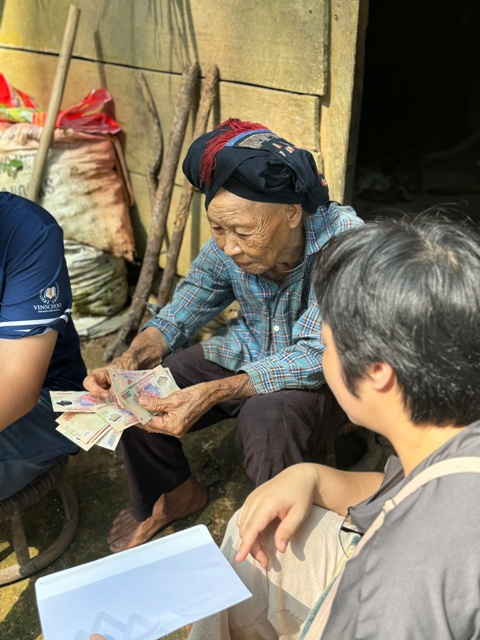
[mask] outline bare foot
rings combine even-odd
[[[118,514],[113,523],[107,539],[110,546],[110,550],[114,553],[135,547],[146,542],[161,529],[175,520],[191,515],[203,507],[208,499],[208,491],[191,475],[185,482],[174,490],[161,496],[154,505],[152,516],[142,522],[135,520],[131,513],[130,509],[124,509]]]

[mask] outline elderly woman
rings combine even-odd
[[[162,400],[144,399],[144,407],[158,415],[143,427],[124,431],[122,442],[132,507],[121,512],[115,520],[108,539],[113,552],[133,547],[150,539],[162,526],[200,510],[207,500],[207,491],[193,478],[180,441],[183,435],[235,416],[244,454],[244,466],[251,480],[258,486],[292,464],[308,460],[342,424],[346,417],[324,382],[322,371],[323,344],[320,339],[320,319],[312,284],[312,272],[315,256],[329,238],[362,223],[351,209],[329,201],[326,180],[319,175],[312,155],[279,137],[262,125],[230,119],[192,143],[182,167],[186,177],[206,195],[205,207],[213,238],[204,246],[184,281],[178,286],[172,300],[145,327],[124,354],[110,365],[125,369],[147,369],[162,363],[169,367],[181,390]],[[235,300],[241,305],[239,315],[225,330],[202,343],[190,346],[197,331]],[[104,396],[110,383],[107,369],[96,369],[85,379],[85,387],[95,395]]]

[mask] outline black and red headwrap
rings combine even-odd
[[[329,203],[328,187],[324,177],[318,171],[311,153],[303,149],[297,148],[262,125],[231,118],[197,139],[191,144],[183,164],[183,172],[191,183],[206,195],[206,208],[221,187],[243,198],[254,201],[274,203],[301,204],[304,211],[311,213],[315,212],[320,204]]]

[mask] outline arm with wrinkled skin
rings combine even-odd
[[[200,383],[173,393],[166,398],[160,399],[145,397],[140,402],[148,411],[159,414],[150,420],[143,428],[150,432],[162,433],[178,437],[185,435],[197,420],[216,404],[232,398],[239,399],[245,399],[257,395],[247,374],[240,374],[223,379]]]

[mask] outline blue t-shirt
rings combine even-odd
[[[81,389],[86,372],[81,356],[78,335],[71,320],[72,296],[64,254],[62,229],[51,215],[40,206],[26,199],[1,191],[0,196],[0,339],[20,339],[25,336],[39,335],[53,328],[59,334],[43,388],[60,390]]]

